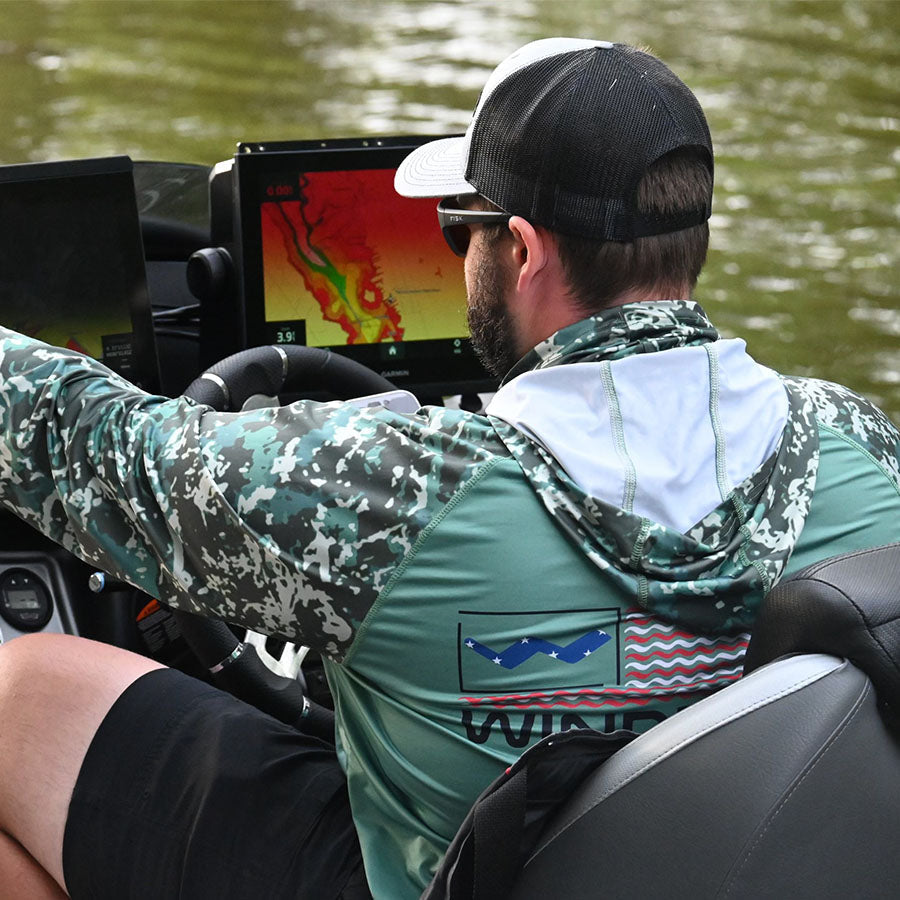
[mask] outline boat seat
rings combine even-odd
[[[769,595],[747,654],[747,677],[642,734],[592,773],[548,823],[517,878],[510,900],[562,897],[766,898],[897,897],[900,883],[900,737],[896,713],[900,706],[900,543],[826,560],[783,582]]]

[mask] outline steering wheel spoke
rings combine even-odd
[[[302,664],[309,651],[308,647],[289,642],[285,642],[283,649],[277,657],[269,652],[267,645],[269,638],[265,635],[247,629],[244,639],[244,643],[254,646],[259,657],[269,670],[279,676],[303,682]]]

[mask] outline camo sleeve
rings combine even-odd
[[[852,440],[872,458],[900,492],[900,432],[884,413],[863,397],[844,386],[814,378],[784,377],[785,381],[806,394],[812,401],[819,424]]]
[[[302,642],[340,660],[377,595],[433,516],[478,469],[503,450],[484,419],[435,407],[407,417],[381,409],[360,410],[345,404],[302,401],[286,407],[220,414],[183,398],[169,399],[147,395],[90,360],[0,329],[0,503],[77,555],[173,605]]]

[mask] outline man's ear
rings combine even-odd
[[[546,266],[549,258],[549,235],[542,229],[537,229],[525,219],[519,216],[513,216],[507,225],[513,236],[512,258],[517,286],[520,291],[528,289]]]

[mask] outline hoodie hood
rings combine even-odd
[[[563,329],[535,348],[513,369],[487,409],[496,430],[551,515],[588,558],[653,614],[695,631],[722,633],[746,631],[755,617],[763,596],[779,580],[807,517],[818,465],[818,439],[810,400],[747,355],[742,340],[722,341],[699,305],[685,300],[625,304]]]

